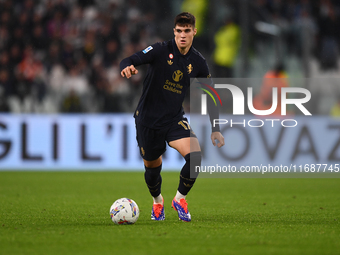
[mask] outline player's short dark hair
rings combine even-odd
[[[195,27],[195,23],[196,19],[195,16],[188,12],[183,12],[179,14],[175,17],[174,23],[174,27],[176,27],[176,25],[193,25],[191,26]]]

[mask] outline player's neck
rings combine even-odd
[[[186,55],[189,51],[191,47],[191,45],[188,46],[184,48],[178,47],[178,45],[176,45],[179,51],[182,55]]]

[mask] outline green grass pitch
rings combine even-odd
[[[171,207],[171,201],[176,191],[178,180],[178,172],[162,172],[163,184],[162,191],[165,201],[165,212],[166,218],[164,222],[155,222],[150,220],[150,214],[152,201],[145,185],[142,172],[0,172],[0,254],[171,254],[321,254],[340,254],[340,179],[199,179],[187,198],[192,218],[190,223],[180,222],[175,211]],[[140,209],[140,217],[135,225],[115,226],[110,218],[109,209],[112,203],[120,197],[129,197],[136,201]]]

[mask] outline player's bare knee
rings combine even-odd
[[[146,160],[144,160],[144,165],[148,168],[154,168],[159,167],[162,163],[162,159],[160,156],[158,159],[150,161]]]

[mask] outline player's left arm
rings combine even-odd
[[[214,124],[214,119],[219,119],[219,107],[214,104],[210,97],[208,97],[207,104],[207,108],[209,115],[209,117],[211,124],[212,129],[211,138],[212,143],[215,147],[217,145],[219,148],[225,145],[224,137],[223,136],[220,131],[220,128],[218,124]],[[213,83],[209,69],[207,64],[205,60],[203,65],[198,77],[207,78],[209,78],[212,87]]]
[[[212,142],[215,147],[217,145],[219,148],[223,146],[224,144],[225,146],[225,144],[224,138],[220,131],[214,131],[216,132],[212,132],[211,137]],[[216,139],[219,142],[217,143],[216,144]]]

